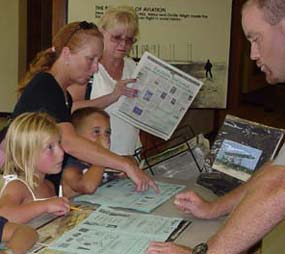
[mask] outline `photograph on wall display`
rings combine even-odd
[[[285,130],[283,129],[276,128],[251,121],[231,115],[226,115],[225,119],[217,134],[209,154],[205,160],[204,166],[206,171],[211,171],[214,169],[241,180],[244,181],[248,180],[255,171],[260,168],[266,162],[274,159],[279,150],[284,138]]]
[[[191,105],[192,108],[226,108],[227,102],[228,73],[229,63],[231,16],[232,1],[228,0],[221,0],[217,1],[207,0],[176,0],[174,5],[172,0],[85,0],[84,2],[75,0],[68,0],[68,22],[80,20],[87,20],[98,24],[100,18],[109,6],[128,5],[133,6],[139,18],[139,33],[138,40],[134,45],[129,55],[138,61],[146,50],[160,59],[169,63],[200,80],[204,83],[203,87]]]

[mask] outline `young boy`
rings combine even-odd
[[[87,194],[94,193],[101,182],[104,172],[104,168],[95,166],[79,160],[75,158],[70,156],[67,160],[63,173],[63,190],[64,196],[69,198],[81,194]],[[71,120],[77,134],[81,136],[106,148],[109,148],[110,144],[110,137],[111,133],[109,115],[104,111],[94,107],[87,107],[76,110],[72,115],[72,119]]]
[[[28,250],[34,245],[38,238],[38,234],[37,234],[36,230],[27,225],[21,224],[17,224],[8,222],[6,218],[0,216],[0,243],[1,241],[0,253],[11,253],[20,254],[24,253]]]

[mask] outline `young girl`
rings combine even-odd
[[[63,151],[60,144],[60,133],[55,121],[51,117],[44,113],[24,113],[13,120],[9,128],[6,136],[5,145],[4,184],[0,194],[0,213],[11,222],[24,223],[44,213],[52,213],[56,215],[63,215],[68,212],[70,207],[67,199],[63,198],[55,197],[56,193],[53,184],[44,178],[46,174],[56,174],[61,171],[63,158]]]

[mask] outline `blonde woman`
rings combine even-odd
[[[65,25],[57,34],[54,38],[52,46],[50,49],[40,52],[32,63],[21,84],[21,95],[13,113],[13,117],[26,112],[39,111],[43,111],[48,113],[55,118],[62,134],[62,146],[65,152],[81,160],[100,167],[107,167],[117,169],[126,173],[131,179],[135,183],[137,191],[145,191],[151,186],[157,190],[157,187],[153,180],[147,175],[131,160],[113,153],[99,145],[77,135],[70,121],[70,110],[72,106],[72,99],[66,88],[75,83],[85,86],[91,75],[98,71],[98,62],[102,55],[103,47],[103,36],[94,24],[84,21],[82,22],[75,22]],[[48,177],[55,185],[57,192],[59,189],[61,175],[60,173],[53,177]]]
[[[24,113],[13,120],[6,135],[5,144],[5,161],[3,174],[5,181],[0,194],[0,214],[12,222],[20,223],[24,223],[44,213],[52,213],[56,215],[64,215],[70,210],[69,201],[65,198],[56,197],[55,187],[49,180],[45,179],[45,174],[56,174],[61,171],[64,153],[60,144],[60,132],[55,122],[51,117],[44,113]]]
[[[111,151],[123,155],[133,155],[135,150],[139,144],[139,130],[126,122],[117,117],[113,113],[118,108],[118,101],[121,96],[136,97],[137,91],[126,86],[130,83],[135,82],[131,77],[136,65],[132,58],[127,57],[134,43],[136,42],[138,34],[138,18],[133,8],[128,6],[110,7],[102,17],[100,22],[99,27],[104,39],[104,49],[102,57],[100,60],[98,72],[94,74],[92,88],[90,96],[90,100],[84,100],[85,91],[85,87],[76,86],[72,86],[70,90],[75,101],[74,108],[89,106],[95,106],[106,110],[110,115],[111,126],[112,130],[111,139]]]

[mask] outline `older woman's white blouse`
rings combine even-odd
[[[111,139],[111,151],[121,155],[133,155],[135,150],[139,145],[139,130],[135,127],[131,125],[119,118],[113,113],[117,110],[118,106],[118,100],[104,109],[110,114],[111,130],[112,128]],[[98,72],[94,74],[93,78],[92,91],[91,89],[90,99],[97,98],[110,93],[114,90],[117,81],[112,78],[108,73],[102,64],[99,64],[99,68]],[[123,71],[122,80],[131,78],[131,76],[136,66],[135,62],[131,59],[126,57],[124,60],[124,66]]]

